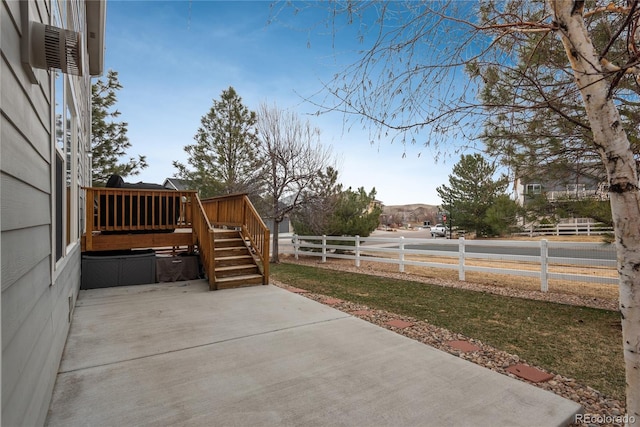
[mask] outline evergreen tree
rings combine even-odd
[[[354,191],[350,187],[340,194],[333,213],[329,222],[328,235],[343,236],[354,236],[367,237],[377,228],[382,210],[375,202],[376,191],[374,187],[368,194],[362,186]]]
[[[506,177],[502,176],[497,180],[492,179],[496,172],[496,166],[490,163],[479,154],[462,155],[459,162],[455,164],[449,177],[449,185],[440,185],[436,190],[443,201],[442,208],[449,212],[449,216],[454,225],[467,231],[474,231],[478,236],[491,235],[493,231],[486,221],[487,211],[504,192],[508,182]]]
[[[117,174],[123,177],[137,174],[147,166],[146,157],[140,155],[137,159],[133,157],[122,163],[119,162],[122,156],[126,155],[126,150],[130,148],[131,144],[127,136],[127,129],[128,123],[115,120],[120,116],[120,112],[113,108],[117,102],[116,92],[123,88],[118,79],[118,73],[112,70],[108,70],[106,80],[101,79],[92,85],[92,123],[91,138],[93,177],[93,185],[104,186],[111,174]]]
[[[258,141],[256,129],[256,114],[245,106],[232,86],[222,92],[219,100],[214,100],[209,112],[201,118],[201,124],[194,137],[195,143],[184,147],[189,156],[187,166],[175,160],[172,164],[178,169],[177,177],[193,182],[194,187],[199,189],[202,198],[224,194],[247,193],[253,198],[259,193],[258,179],[260,167],[258,152]]]
[[[483,137],[488,155],[509,166],[517,177],[543,176],[548,180],[563,175],[568,169],[578,172],[583,168],[595,169],[599,164],[599,171],[605,172],[581,95],[574,85],[574,75],[567,71],[570,67],[570,61],[562,44],[547,32],[531,32],[514,44],[512,40],[501,40],[496,43],[506,57],[500,64],[477,60],[466,63],[467,72],[480,86],[479,97],[486,111]],[[640,112],[637,107],[637,99],[640,89],[633,79],[621,79],[609,87],[609,95],[616,100],[620,114],[620,123],[627,133],[633,151],[637,158],[640,151],[640,128],[636,127],[640,119]],[[591,30],[594,45],[615,58],[623,57],[628,46],[621,40],[612,40],[610,36],[616,32],[620,17],[603,14],[592,14],[584,19]],[[541,2],[535,3],[511,2],[510,8],[519,8],[523,21],[534,22],[544,19],[547,13]],[[481,20],[489,25],[496,19],[496,11],[488,3],[481,11]]]
[[[503,236],[513,232],[516,225],[519,209],[519,205],[506,194],[501,195],[498,195],[492,205],[486,210],[484,221],[487,226],[488,234],[492,236]]]
[[[291,222],[296,233],[300,235],[322,235],[327,233],[329,229],[329,224],[342,190],[342,185],[337,183],[338,175],[338,171],[332,167],[327,167],[325,172],[319,172],[316,182],[313,182],[303,196],[303,203],[291,214]]]
[[[375,202],[376,191],[374,187],[368,194],[362,186],[355,191],[350,187],[346,190],[342,190],[342,185],[337,183],[337,171],[330,167],[326,173],[322,173],[317,184],[310,189],[307,201],[299,207],[292,216],[292,223],[297,234],[302,235],[355,236],[367,237],[377,228],[382,210]],[[334,244],[341,244],[337,240]]]

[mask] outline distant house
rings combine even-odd
[[[169,189],[179,191],[192,190],[196,189],[194,185],[188,180],[181,179],[177,178],[166,178],[163,184],[163,187]]]
[[[371,213],[372,212],[376,209],[378,209],[382,210],[383,208],[383,202],[379,200],[375,199],[369,203],[369,205],[367,209],[367,213]]]
[[[2,159],[0,169],[2,179],[0,233],[1,258],[2,388],[1,424],[7,426],[35,426],[44,424],[56,376],[81,282],[81,236],[85,228],[85,186],[91,186],[91,77],[103,73],[106,12],[105,0],[30,1],[2,1],[0,8],[2,35],[0,68],[1,82],[0,122]]]
[[[535,177],[529,176],[518,177],[513,185],[517,202],[523,207],[529,200],[543,195],[548,201],[553,202],[565,200],[576,200],[587,199],[608,200],[606,175],[599,163],[591,165],[581,165],[581,169],[567,169],[560,173],[553,174],[553,176],[539,176]]]

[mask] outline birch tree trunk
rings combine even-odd
[[[573,70],[576,83],[581,93],[596,146],[608,173],[609,193],[616,240],[623,342],[626,376],[626,402],[629,425],[636,425],[640,420],[640,195],[638,189],[637,168],[629,141],[622,126],[618,110],[609,94],[609,83],[605,78],[606,72],[602,67],[586,28],[582,14],[582,1],[547,0],[560,36]]]

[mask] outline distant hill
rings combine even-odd
[[[383,210],[381,223],[386,224],[394,224],[399,225],[407,223],[422,223],[429,220],[431,224],[435,224],[437,221],[437,217],[438,207],[433,205],[421,204],[408,204],[406,205],[397,205],[383,206]]]

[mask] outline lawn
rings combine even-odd
[[[496,348],[517,355],[529,363],[571,378],[590,386],[611,397],[624,401],[625,391],[624,367],[619,313],[611,311],[516,298],[375,276],[330,270],[294,264],[283,263],[271,266],[271,278],[313,292],[342,299],[398,314],[410,316],[481,341]]]

